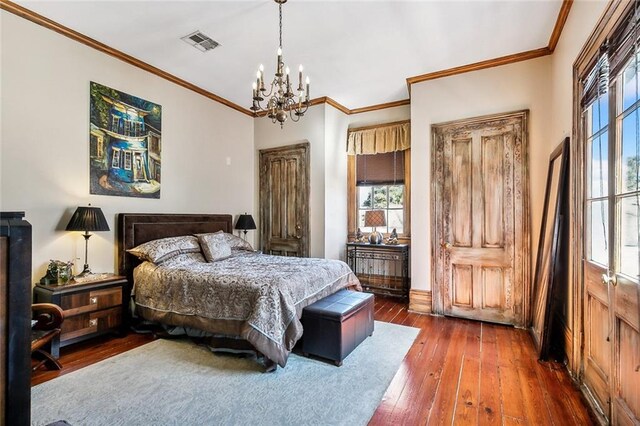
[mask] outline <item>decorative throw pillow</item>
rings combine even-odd
[[[197,234],[198,239],[205,257],[208,262],[213,262],[225,259],[231,256],[231,249],[223,233],[211,233],[207,234]]]
[[[224,233],[225,239],[226,237],[227,242],[232,249],[236,249],[250,251],[254,251],[253,247],[246,241],[239,237],[229,233]]]
[[[188,236],[172,237],[154,240],[142,244],[132,249],[126,251],[143,260],[146,260],[157,264],[177,255],[185,253],[200,253],[200,246],[197,238],[190,235]]]

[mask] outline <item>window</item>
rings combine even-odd
[[[112,168],[120,168],[120,164],[121,158],[120,160],[121,151],[120,149],[114,148],[113,147],[112,162]]]
[[[627,26],[624,30],[611,38],[612,42],[595,62],[583,82],[582,103],[583,132],[586,143],[585,165],[586,169],[585,195],[586,219],[585,245],[586,259],[599,265],[632,277],[638,277],[638,223],[640,191],[639,180],[640,146],[640,104],[639,73],[640,54],[634,52],[632,41],[638,36],[637,30],[629,31]]]
[[[358,226],[362,232],[371,232],[372,228],[364,226],[364,215],[367,210],[384,210],[386,219],[387,226],[383,228],[377,228],[377,232],[390,233],[395,228],[398,234],[403,234],[404,214],[404,184],[400,185],[358,185]]]
[[[132,157],[132,152],[129,150],[128,150],[124,152],[124,169],[127,170],[131,170],[132,166],[132,161],[131,163]]]
[[[399,151],[367,155],[356,155],[356,174],[358,217],[358,226],[362,232],[372,232],[372,228],[366,226],[364,218],[366,210],[381,210],[385,211],[386,227],[376,227],[377,232],[390,233],[395,227],[397,234],[403,234],[404,228],[404,153]]]
[[[410,149],[390,153],[366,155],[349,155],[348,160],[348,172],[349,186],[348,191],[349,225],[349,236],[352,240],[358,228],[365,234],[373,230],[369,227],[364,227],[364,215],[367,210],[385,210],[386,226],[375,228],[379,232],[389,235],[395,227],[399,236],[408,240],[410,236],[410,168],[404,166],[410,164]]]

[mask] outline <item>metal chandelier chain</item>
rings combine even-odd
[[[282,38],[282,3],[280,3],[279,6],[279,47],[281,48],[283,47]]]

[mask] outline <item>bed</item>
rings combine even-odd
[[[271,363],[284,367],[291,351],[303,332],[300,318],[304,307],[343,288],[360,288],[358,280],[345,263],[334,260],[272,256],[241,249],[233,249],[231,256],[215,262],[206,262],[200,254],[184,254],[158,264],[140,260],[127,251],[144,243],[164,238],[202,234],[211,234],[222,231],[228,234],[232,232],[232,215],[186,214],[125,214],[118,215],[118,251],[119,273],[134,283],[132,296],[137,314],[146,320],[172,326],[186,327],[220,337],[246,340]]]

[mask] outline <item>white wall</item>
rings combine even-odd
[[[549,146],[553,144],[549,141],[550,101],[550,88],[549,81],[550,57],[537,59],[420,83],[412,86],[411,122],[412,126],[412,253],[411,257],[412,277],[412,289],[431,290],[431,240],[430,229],[431,217],[430,210],[431,188],[431,124],[497,113],[507,112],[530,109],[529,134],[529,165],[530,169],[533,244],[534,254],[539,230],[544,193]]]
[[[578,55],[597,23],[607,4],[606,0],[574,1],[555,51],[551,58],[550,80],[552,89],[551,96],[551,121],[550,136],[558,145],[565,136],[572,136],[573,102],[573,65]]]
[[[320,104],[309,108],[305,115],[297,122],[287,121],[282,129],[279,124],[273,124],[269,119],[264,117],[255,119],[254,129],[255,159],[255,188],[259,188],[258,155],[259,150],[295,144],[306,141],[310,142],[310,155],[311,159],[310,170],[310,253],[311,257],[324,257],[325,191],[325,104]],[[255,193],[255,205],[259,206],[258,191]]]
[[[347,219],[347,166],[346,143],[350,116],[332,107],[327,105],[325,111],[325,231],[325,258],[338,259],[345,261],[346,257],[345,243],[348,232]]]
[[[409,120],[411,117],[411,106],[409,105],[395,107],[355,114],[348,116],[349,128],[355,128],[388,123],[405,120]]]
[[[1,115],[0,210],[24,210],[33,227],[33,281],[43,275],[49,259],[78,259],[80,270],[84,261],[84,241],[80,234],[63,231],[75,207],[89,203],[102,208],[112,231],[96,233],[89,242],[89,263],[94,271],[114,271],[116,267],[115,254],[115,216],[121,212],[218,213],[238,214],[246,211],[254,214],[254,175],[253,119],[158,77],[6,12],[1,11]],[[162,105],[162,177],[161,198],[157,200],[89,195],[89,81],[97,82]],[[226,165],[226,157],[231,158],[231,165]]]

